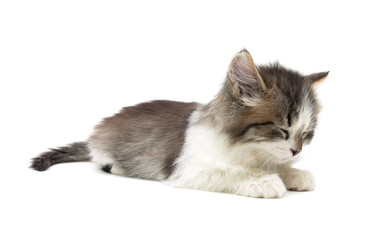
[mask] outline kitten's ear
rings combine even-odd
[[[325,72],[315,73],[305,76],[306,80],[310,82],[312,85],[315,84],[319,83],[320,82],[326,78],[327,78],[329,71]]]
[[[234,96],[237,98],[251,97],[259,95],[262,92],[267,90],[266,86],[255,65],[251,56],[248,51],[245,49],[235,55],[231,62],[229,67],[227,80]]]

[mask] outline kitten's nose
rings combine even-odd
[[[297,150],[290,148],[292,149],[290,149],[293,155],[294,156],[298,154],[299,153],[301,152]]]

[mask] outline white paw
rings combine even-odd
[[[251,182],[243,183],[239,189],[237,193],[238,194],[247,196],[251,197],[262,198],[279,198],[283,196],[287,190],[284,184],[277,174],[272,174],[274,175],[267,175],[259,178]]]
[[[313,176],[310,172],[306,171],[295,171],[295,172],[285,175],[284,179],[285,185],[288,190],[295,191],[310,191],[314,190],[315,186],[315,181]]]

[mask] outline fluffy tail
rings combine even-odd
[[[49,149],[52,151],[45,152],[36,157],[32,159],[32,163],[30,167],[38,171],[43,171],[47,169],[51,166],[58,163],[87,161],[90,161],[90,157],[89,153],[90,153],[88,146],[86,142],[76,142],[66,146],[55,149]]]

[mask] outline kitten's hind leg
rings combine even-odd
[[[110,170],[112,174],[123,176],[126,176],[125,171],[124,171],[120,168],[118,167],[114,164],[113,163],[111,170]]]
[[[107,152],[94,149],[91,148],[91,151],[92,161],[97,163],[101,165],[102,166],[101,170],[103,170],[105,172],[123,176],[125,175],[123,170],[122,170],[118,167],[115,165],[117,164],[113,157]]]
[[[124,171],[118,167],[114,164],[106,164],[108,165],[104,165],[101,169],[105,172],[117,175],[124,176],[125,176]]]

